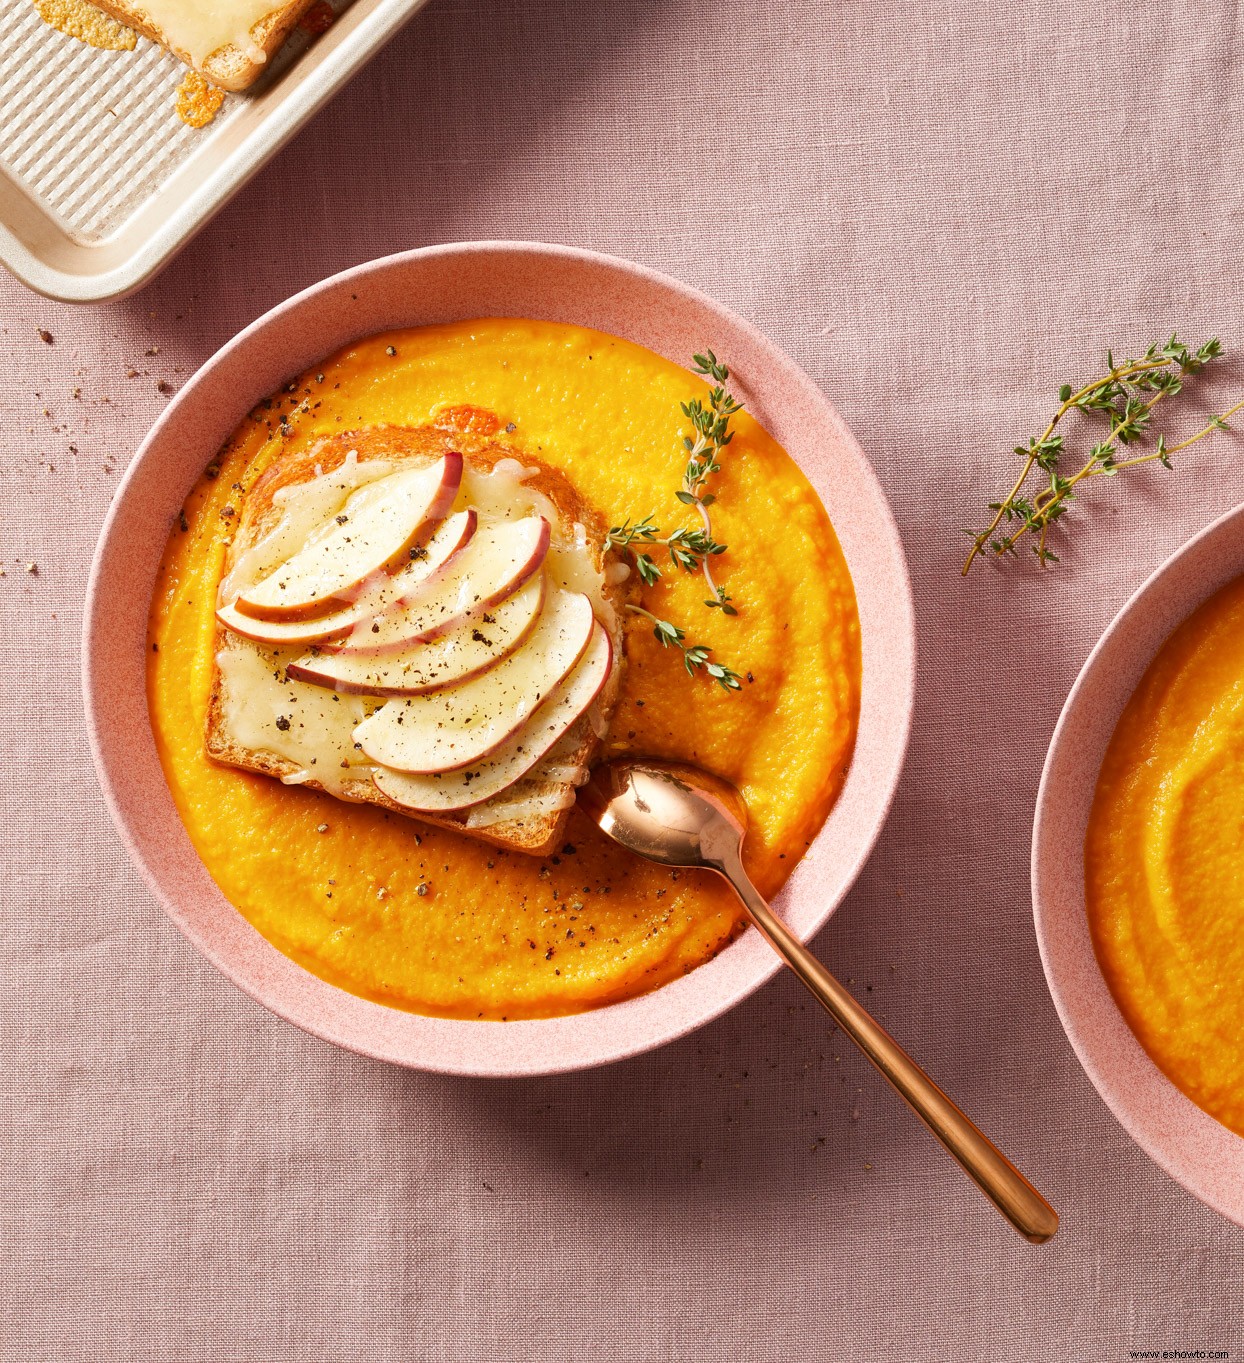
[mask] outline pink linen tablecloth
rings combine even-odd
[[[1002,481],[1011,445],[1041,426],[1058,383],[1173,329],[1244,348],[1244,12],[1237,0],[1195,4],[737,1],[438,0],[152,285],[124,303],[90,309],[55,306],[0,278],[0,690],[3,1099],[0,1103],[0,1357],[8,1363],[60,1360],[541,1360],[1123,1360],[1135,1349],[1244,1349],[1244,1234],[1186,1195],[1133,1146],[1082,1075],[1047,997],[1031,926],[1026,854],[1040,764],[1063,697],[1094,640],[1126,596],[1181,541],[1244,496],[1244,440],[1219,436],[1183,458],[1180,469],[1094,490],[1094,514],[1057,571],[959,576],[960,533]],[[423,1076],[344,1054],[277,1021],[218,976],[165,920],[123,854],[93,782],[78,698],[79,613],[94,539],[121,471],[173,386],[266,307],[338,268],[409,246],[485,236],[558,240],[636,258],[710,291],[752,319],[809,370],[851,422],[892,498],[914,574],[922,650],[917,722],[906,778],[876,855],[817,947],[1049,1195],[1064,1215],[1060,1237],[1040,1250],[1019,1242],[894,1098],[785,978],[695,1037],[616,1068],[541,1082],[490,1083]]]

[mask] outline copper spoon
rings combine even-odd
[[[747,825],[747,809],[738,791],[724,781],[694,767],[673,764],[623,761],[600,766],[580,794],[580,803],[606,834],[633,852],[662,865],[708,869],[722,876],[736,892],[755,926],[841,1028],[854,1041],[1019,1233],[1034,1244],[1048,1241],[1058,1229],[1058,1215],[1020,1173],[788,929],[755,889],[742,866],[741,851]]]

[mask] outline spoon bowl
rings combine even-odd
[[[686,764],[627,762],[600,766],[580,793],[579,803],[610,837],[634,853],[660,864],[682,867],[703,866],[717,870],[733,847],[737,854],[747,830],[747,808],[737,790],[724,780]]]

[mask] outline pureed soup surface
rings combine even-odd
[[[346,348],[250,414],[193,492],[165,552],[150,612],[149,705],[164,770],[194,845],[226,897],[277,948],[323,979],[366,998],[415,1012],[465,1018],[520,1019],[573,1013],[646,992],[707,961],[742,928],[744,918],[725,885],[707,873],[670,871],[629,856],[574,811],[562,852],[543,860],[503,851],[405,817],[215,764],[204,754],[204,725],[215,636],[216,593],[235,506],[278,449],[377,423],[424,426],[440,406],[466,404],[492,411],[531,455],[562,470],[611,525],[655,511],[666,531],[692,519],[674,497],[685,463],[681,403],[705,392],[701,379],[621,338],[562,324],[492,319],[388,333]],[[859,632],[853,587],[832,527],[816,493],[786,453],[745,413],[712,484],[714,537],[730,546],[713,568],[740,608],[734,619],[704,608],[704,580],[672,569],[644,595],[645,605],[715,646],[714,656],[750,675],[737,695],[685,674],[679,652],[659,647],[643,617],[628,616],[626,672],[603,757],[632,754],[689,761],[720,773],[741,788],[751,812],[746,864],[763,894],[778,891],[825,820],[849,766],[859,709]]]
[[[1086,898],[1095,948],[1106,979],[1132,1030],[1159,1067],[1188,1097],[1230,1129],[1244,1133],[1244,577],[1221,590],[1179,627],[1159,652],[1121,716],[1099,778],[1086,841]]]

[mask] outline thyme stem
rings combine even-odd
[[[609,530],[604,541],[605,550],[629,551],[643,585],[652,587],[662,578],[662,569],[650,553],[635,547],[647,545],[666,547],[672,562],[686,573],[700,571],[712,597],[703,604],[732,617],[738,613],[725,589],[716,583],[710,565],[711,558],[726,552],[727,546],[714,541],[709,510],[716,496],[704,488],[711,475],[720,471],[722,454],[733,438],[729,422],[743,407],[726,388],[731,373],[710,351],[693,356],[693,371],[714,381],[706,400],[697,397],[679,405],[693,431],[681,441],[687,457],[682,484],[675,494],[679,502],[696,508],[701,524],[699,529],[681,527],[664,536],[655,521],[655,511],[633,524],[629,518]],[[685,631],[638,606],[628,605],[628,609],[653,621],[654,634],[663,647],[680,647],[689,676],[702,669],[728,692],[741,689],[739,675],[725,665],[709,662],[711,647],[705,644],[687,645]]]
[[[701,557],[701,570],[707,586],[714,600],[724,605],[726,601],[724,591],[718,587],[713,578],[710,566],[710,556],[706,554]],[[709,510],[698,500],[697,507],[703,526],[705,534],[710,538],[712,529]],[[736,613],[732,607],[728,613]]]

